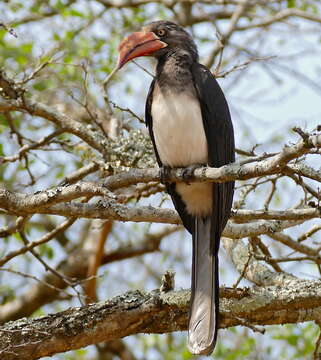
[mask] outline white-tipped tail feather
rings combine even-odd
[[[218,269],[217,259],[211,247],[211,216],[204,218],[196,218],[195,223],[195,230],[193,240],[193,247],[192,286],[191,304],[188,337],[188,347],[192,354],[210,354],[213,350],[216,342],[218,323],[217,314],[218,296],[216,286],[217,273]]]

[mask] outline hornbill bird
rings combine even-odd
[[[192,234],[193,240],[192,275],[191,301],[188,336],[188,348],[194,354],[209,354],[213,351],[217,336],[219,308],[219,289],[218,254],[220,237],[229,217],[234,193],[234,182],[217,183],[195,182],[190,183],[193,171],[198,166],[206,166],[219,167],[235,161],[234,133],[227,101],[213,74],[204,66],[199,63],[197,48],[191,36],[181,27],[171,21],[157,21],[144,26],[140,32],[133,33],[123,40],[119,47],[118,69],[134,58],[142,56],[154,56],[157,60],[156,76],[151,84],[146,102],[145,119],[155,151],[163,180],[186,229]],[[172,183],[168,182],[168,169],[176,167],[185,167],[185,182]]]

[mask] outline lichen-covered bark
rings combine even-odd
[[[6,324],[0,328],[0,354],[2,360],[23,359],[35,359],[105,341],[119,338],[138,333],[163,333],[186,330],[188,319],[188,313],[189,291],[172,291],[165,293],[156,290],[151,292],[132,291],[107,301],[76,308],[71,308],[65,311],[35,319],[22,319]],[[257,287],[250,289],[234,289],[226,288],[220,290],[221,306],[221,328],[244,324],[259,325],[294,323],[320,319],[321,312],[321,281],[297,280],[293,279],[280,286]]]

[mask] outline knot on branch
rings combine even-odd
[[[297,127],[294,127],[292,130],[298,134],[299,134],[302,139],[304,144],[307,148],[320,147],[320,134],[316,133],[320,131],[320,126],[318,126],[316,130],[317,132],[310,133],[304,132],[301,128]]]
[[[167,270],[163,275],[161,280],[161,284],[160,291],[163,292],[167,292],[173,290],[174,290],[175,284],[175,272],[172,270]]]
[[[18,36],[14,29],[10,27],[6,24],[4,23],[0,23],[0,27],[4,28],[4,30],[8,32],[10,34],[16,38],[18,38]]]
[[[0,94],[3,98],[8,99],[12,99],[16,100],[17,99],[22,95],[25,90],[17,86],[15,82],[11,79],[10,80],[2,69],[0,69]]]

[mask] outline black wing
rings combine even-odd
[[[196,63],[192,65],[192,73],[196,90],[199,98],[204,128],[208,144],[209,160],[209,165],[213,167],[220,167],[235,161],[235,155],[234,132],[228,105],[224,95],[218,83],[212,73],[203,65]],[[216,251],[218,251],[220,237],[223,230],[230,215],[234,192],[234,182],[227,182],[223,183],[213,183],[213,198],[212,227],[214,234]]]
[[[180,196],[175,189],[175,183],[166,183],[166,188],[171,197],[175,207],[181,218],[184,226],[190,233],[193,233],[194,227],[194,220],[192,216],[187,213],[185,205]],[[151,139],[154,149],[156,157],[159,167],[163,166],[156,147],[155,140],[153,132],[153,123],[151,111],[152,105],[154,85],[155,85],[155,80],[153,80],[150,87],[146,101],[145,110],[145,121],[148,128]]]

